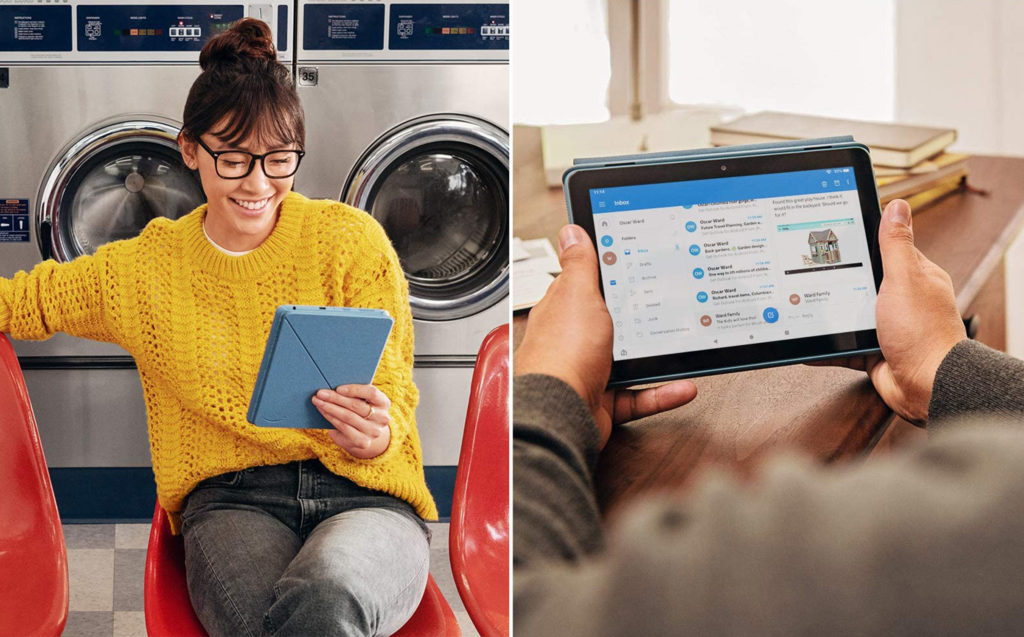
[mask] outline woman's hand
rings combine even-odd
[[[387,449],[390,442],[390,422],[389,409],[392,403],[385,394],[372,385],[342,385],[333,390],[321,389],[312,398],[313,404],[325,418],[335,429],[328,430],[328,434],[337,445],[356,458],[367,459],[380,455]]]

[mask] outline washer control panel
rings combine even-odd
[[[230,28],[233,23],[244,17],[244,5],[143,6],[79,5],[77,21],[78,51],[199,51],[207,39]]]
[[[0,4],[0,52],[63,52],[72,50],[72,7],[66,4],[59,5],[45,4],[22,5]]]
[[[486,4],[467,5],[402,3],[390,5],[389,36],[389,47],[393,50],[509,50],[508,5]]]
[[[335,0],[300,0],[298,17],[300,34],[298,60],[303,61],[403,61],[455,60],[464,61],[507,61],[510,41],[509,3],[444,2],[365,0],[342,2]]]
[[[292,0],[263,0],[262,4],[229,3],[213,4],[206,0],[149,1],[144,3],[133,0],[0,0],[0,56],[14,64],[32,62],[59,63],[140,63],[197,62],[197,53],[210,38],[226,30],[246,15],[262,20],[270,26],[281,62],[292,61],[291,32]]]

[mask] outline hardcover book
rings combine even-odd
[[[855,140],[869,146],[873,165],[908,168],[942,151],[956,140],[956,130],[950,129],[841,119],[767,111],[741,117],[729,123],[711,127],[711,143],[716,146],[757,143],[767,143],[783,140],[817,138],[846,135],[852,135]]]

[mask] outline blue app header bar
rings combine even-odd
[[[818,194],[852,190],[857,190],[853,167],[836,168],[761,175],[757,175],[594,189],[589,190],[593,214],[678,206],[689,207],[693,205],[721,203],[736,201]]]

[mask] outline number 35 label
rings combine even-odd
[[[298,67],[298,86],[317,86],[318,82],[318,67]]]

